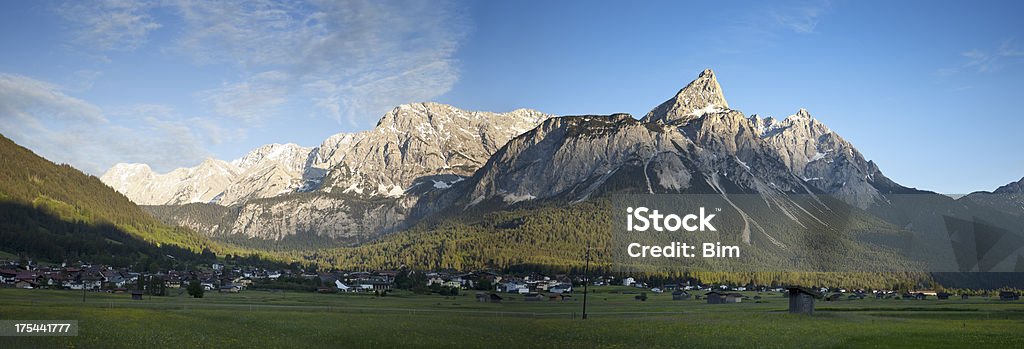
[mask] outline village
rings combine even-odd
[[[511,299],[526,301],[582,301],[585,278],[566,274],[544,275],[536,273],[515,274],[486,271],[471,272],[391,270],[375,271],[317,271],[298,268],[267,269],[259,267],[231,266],[215,263],[188,270],[161,270],[154,272],[136,272],[129,269],[83,263],[43,266],[23,261],[0,261],[0,287],[26,289],[56,289],[129,294],[140,301],[145,296],[163,296],[197,283],[203,291],[223,293],[240,293],[250,289],[326,293],[360,293],[386,296],[396,290],[408,290],[418,294],[452,296],[473,292],[477,302],[497,303]],[[700,284],[693,280],[652,285],[633,277],[597,276],[591,278],[587,287],[596,288],[615,286],[638,301],[646,301],[650,296],[666,293],[675,301],[692,300],[715,304],[758,302],[771,295],[788,297],[792,313],[813,313],[815,301],[834,302],[870,299],[885,300],[967,300],[972,297],[991,298],[1003,301],[1019,301],[1021,292],[1009,290],[953,293],[933,290],[876,290],[790,286]]]

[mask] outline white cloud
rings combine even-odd
[[[140,105],[105,113],[100,108],[64,93],[62,87],[23,76],[0,73],[0,132],[51,161],[70,164],[90,174],[99,175],[116,162],[147,162],[156,169],[166,170],[199,162],[208,155],[203,149],[203,140],[207,131],[195,128],[185,119],[173,114],[173,109],[165,106]]]
[[[59,14],[72,24],[72,31],[74,35],[72,44],[90,51],[102,52],[107,51],[129,51],[134,50],[146,42],[147,36],[152,31],[162,26],[147,12],[153,7],[151,2],[131,0],[105,0],[97,2],[72,2],[61,5],[56,9]]]

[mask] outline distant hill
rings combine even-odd
[[[208,239],[190,230],[161,223],[94,176],[87,175],[69,165],[52,163],[0,134],[0,234],[0,248],[6,252],[55,261],[78,259],[104,263],[121,264],[137,263],[141,256],[148,256],[156,260],[166,259],[168,254],[176,258],[193,257],[213,246]]]

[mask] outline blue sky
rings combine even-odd
[[[2,2],[0,10],[0,132],[52,160],[66,162],[97,176],[116,162],[143,162],[160,171],[195,165],[208,156],[231,160],[262,144],[290,142],[313,147],[332,134],[371,129],[382,114],[401,102],[436,101],[472,110],[504,111],[525,107],[562,115],[626,112],[639,116],[668,98],[705,68],[714,68],[731,106],[748,114],[785,117],[804,107],[878,163],[884,173],[901,184],[948,193],[990,190],[1024,176],[1021,102],[1024,98],[1024,28],[1017,17],[1024,9],[1022,2],[897,2],[809,1],[764,3],[736,1],[666,2],[439,1],[278,3],[272,2],[190,2],[121,0],[98,2]]]

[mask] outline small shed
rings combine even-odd
[[[688,292],[680,290],[675,290],[677,291],[672,292],[672,300],[688,300],[692,297]]]
[[[1020,294],[1016,292],[1008,291],[1000,291],[999,296],[1000,300],[1007,301],[1015,301],[1020,299]]]
[[[829,301],[837,301],[841,300],[842,296],[842,294],[840,293],[835,293],[830,295],[824,300]]]
[[[744,296],[742,294],[738,293],[730,293],[725,296],[725,303],[740,303]]]
[[[524,296],[524,300],[527,301],[539,301],[543,300],[543,295],[539,293],[529,293]]]
[[[725,295],[726,294],[716,291],[712,291],[705,294],[707,304],[720,304],[724,303]]]
[[[133,290],[131,293],[131,299],[134,300],[143,300],[143,291],[139,290]]]
[[[936,295],[939,300],[948,300],[951,295],[951,294],[944,292],[940,292],[936,294]]]
[[[964,300],[969,300],[969,295],[967,294],[961,294],[961,299]]]
[[[813,315],[815,299],[821,298],[820,294],[809,288],[798,286],[791,286],[787,288],[789,295],[789,313]]]

